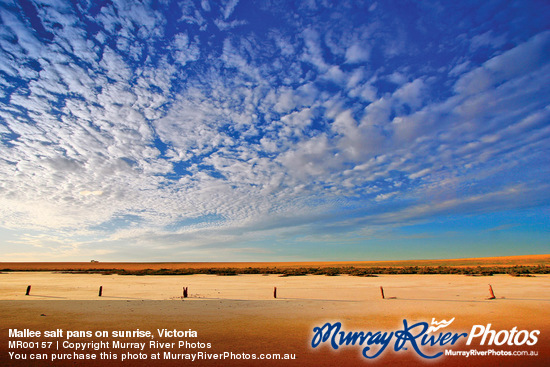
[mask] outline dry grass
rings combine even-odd
[[[55,271],[78,270],[123,270],[131,272],[135,271],[169,269],[167,270],[190,269],[225,269],[268,268],[287,269],[310,268],[369,268],[376,267],[380,268],[389,267],[452,267],[456,268],[465,267],[502,267],[525,266],[533,267],[541,265],[546,266],[550,265],[550,253],[540,255],[532,255],[497,257],[454,259],[430,260],[377,261],[346,261],[330,262],[326,261],[290,262],[139,262],[19,262],[0,262],[0,269],[4,270],[25,271]]]

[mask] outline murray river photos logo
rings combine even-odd
[[[403,318],[403,329],[394,331],[344,331],[340,322],[331,323],[327,322],[322,326],[313,328],[314,334],[311,343],[312,348],[316,348],[322,344],[329,344],[335,351],[343,346],[361,346],[363,358],[373,359],[381,355],[388,347],[393,346],[394,353],[403,350],[407,350],[411,348],[420,356],[427,359],[433,359],[442,356],[446,347],[455,345],[460,339],[466,339],[466,345],[470,345],[474,342],[490,346],[513,345],[517,346],[526,345],[532,346],[536,344],[538,340],[539,330],[528,331],[524,330],[518,330],[516,326],[510,330],[503,330],[497,331],[491,329],[491,324],[483,325],[474,325],[469,333],[460,333],[445,331],[440,331],[450,325],[455,319],[437,321],[433,318],[431,324],[422,321],[411,325],[407,320]],[[425,351],[426,347],[439,347],[443,349],[439,351],[433,352],[433,348],[430,348],[431,354]]]

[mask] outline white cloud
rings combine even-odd
[[[521,44],[510,50],[485,62],[482,66],[471,71],[465,74],[459,79],[455,85],[455,89],[458,93],[467,94],[472,94],[481,92],[501,82],[535,70],[546,63],[545,52],[550,45],[550,31],[546,31],[538,34],[526,42]]]
[[[402,86],[393,93],[393,97],[403,104],[406,104],[413,108],[417,108],[421,106],[424,98],[426,86],[422,79],[418,78],[413,81]]]
[[[329,65],[325,62],[322,51],[321,44],[320,36],[318,32],[313,29],[309,28],[304,30],[302,35],[305,43],[305,48],[303,56],[302,54],[302,59],[314,65],[318,68],[320,72],[325,72],[329,69]]]
[[[223,15],[226,20],[231,16],[236,6],[238,5],[239,1],[240,0],[228,0],[225,7],[223,10]]]
[[[389,192],[391,193],[381,194],[380,194],[375,197],[375,201],[379,201],[378,202],[387,200],[391,198],[392,197],[396,196],[399,193],[397,192]]]
[[[346,62],[351,64],[356,63],[368,62],[370,58],[370,47],[365,44],[360,44],[354,43],[347,49],[345,54]]]
[[[203,10],[208,12],[211,11],[211,7],[209,1],[207,0],[201,0],[201,6],[203,9]]]
[[[98,190],[94,191],[82,190],[84,191],[80,191],[79,194],[85,196],[93,195],[95,196],[99,196],[103,194],[103,191]]]
[[[474,51],[481,47],[488,46],[492,48],[498,48],[506,43],[506,38],[504,35],[494,36],[492,30],[490,30],[482,34],[476,35],[472,37],[470,47],[470,51]]]
[[[237,27],[242,26],[247,24],[247,22],[242,20],[234,20],[230,22],[226,22],[218,19],[214,21],[214,22],[218,28],[222,31],[225,31],[233,29]]]
[[[187,34],[185,32],[176,34],[172,43],[174,48],[174,58],[179,65],[184,66],[189,62],[198,60],[200,53],[199,47],[195,43],[191,43]]]

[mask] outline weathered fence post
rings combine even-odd
[[[30,295],[31,288],[31,284],[30,286],[29,284],[26,290],[26,294],[27,296]]]
[[[98,296],[101,297],[102,296],[102,292],[103,288],[101,285],[99,288],[99,291]]]
[[[489,287],[490,295],[489,299],[494,299],[496,298],[493,291],[492,287],[489,283]]]
[[[275,298],[277,298],[277,287],[274,287],[273,296]]]
[[[384,291],[382,286],[380,286],[381,295],[382,299],[385,299]]]
[[[188,287],[183,287],[183,298],[187,298],[188,296]]]

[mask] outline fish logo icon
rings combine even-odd
[[[431,326],[428,328],[427,332],[429,333],[431,332],[435,332],[440,329],[444,328],[450,325],[455,319],[454,316],[452,319],[448,321],[446,320],[442,320],[439,322],[436,321],[435,318],[432,318]]]

